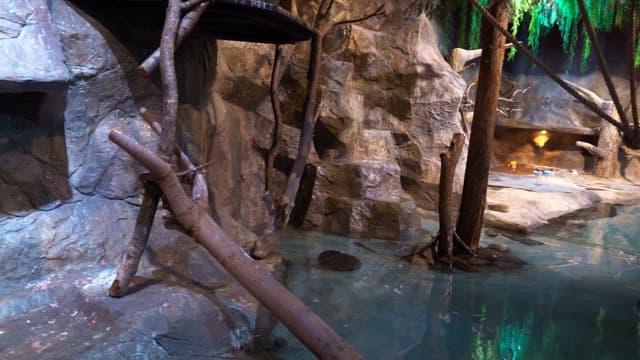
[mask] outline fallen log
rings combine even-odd
[[[130,137],[116,130],[112,130],[109,135],[110,139],[146,168],[152,178],[162,190],[178,222],[186,232],[202,245],[254,296],[263,304],[310,350],[321,359],[362,359],[361,355],[280,283],[265,271],[259,263],[251,258],[241,247],[228,237],[209,215],[198,206],[187,196],[171,166],[154,153],[140,145]]]

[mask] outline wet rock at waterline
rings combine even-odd
[[[361,263],[359,259],[352,255],[333,250],[325,250],[318,255],[317,259],[321,267],[328,270],[339,271],[353,271],[359,269],[361,265]]]

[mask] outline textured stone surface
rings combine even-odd
[[[0,4],[0,65],[0,93],[14,93],[37,92],[42,94],[42,98],[35,106],[40,109],[34,110],[34,121],[47,125],[60,125],[64,122],[65,95],[70,75],[68,69],[65,64],[59,36],[50,17],[50,3],[44,0],[29,1],[23,0],[7,0]],[[6,107],[12,104],[0,104],[0,112]],[[0,98],[0,102],[8,100]]]
[[[523,176],[500,174],[492,174],[489,181],[489,190],[487,196],[487,202],[488,208],[485,213],[485,223],[498,227],[525,232],[547,223],[551,219],[583,209],[590,208],[599,203],[614,204],[637,204],[640,200],[637,186],[621,180],[609,180],[605,182],[592,176],[571,174],[567,171],[557,171],[553,176]]]

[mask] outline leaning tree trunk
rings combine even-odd
[[[607,121],[601,119],[600,131],[597,148],[590,144],[578,141],[576,145],[586,150],[594,156],[596,160],[594,168],[594,175],[603,178],[611,178],[617,176],[620,172],[620,163],[618,157],[622,140],[618,129]],[[620,116],[612,101],[606,100],[599,96],[593,91],[576,84],[566,81],[569,85],[579,92],[586,98],[595,104],[612,118],[620,122]]]
[[[150,176],[162,190],[177,221],[187,233],[201,244],[254,296],[262,303],[296,336],[317,356],[322,359],[361,359],[361,355],[280,283],[270,275],[237,244],[225,234],[212,218],[187,196],[171,166],[157,155],[142,146],[129,137],[116,130],[112,130],[109,135],[110,139],[149,170]]]
[[[464,143],[464,134],[456,133],[451,140],[451,144],[447,152],[443,152],[440,156],[441,160],[441,171],[439,189],[439,224],[438,249],[438,254],[442,256],[446,255],[451,256],[454,234],[454,223],[455,219],[454,204],[452,197],[453,191],[453,184],[456,166],[458,162]]]
[[[498,31],[485,19],[482,23],[481,36],[482,53],[480,64],[478,85],[469,148],[460,212],[457,227],[458,234],[469,247],[474,251],[478,248],[486,202],[491,153],[497,114],[497,108],[505,49],[505,37]],[[490,9],[491,14],[496,18],[501,26],[506,27],[508,23],[509,9],[509,4],[507,0],[498,0]]]

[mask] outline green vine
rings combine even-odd
[[[580,68],[583,72],[591,52],[591,45],[583,25],[577,1],[573,0],[510,0],[512,10],[511,14],[510,29],[513,35],[517,36],[528,22],[526,38],[527,44],[535,52],[539,49],[540,41],[553,29],[557,29],[561,35],[563,51],[569,55],[569,64],[573,63],[578,45],[582,45]],[[468,0],[423,0],[425,12],[428,16],[436,16],[443,20],[444,33],[454,35],[458,38],[454,43],[461,47],[478,48],[481,19],[479,12],[470,6]],[[598,32],[607,32],[615,28],[624,29],[629,23],[630,4],[632,0],[585,0],[588,14],[594,28]],[[640,67],[640,46],[636,46],[635,65]],[[515,55],[515,48],[509,52],[509,60]],[[486,6],[489,0],[481,0],[482,5]],[[455,27],[458,32],[451,31]],[[455,18],[449,14],[456,14]]]

